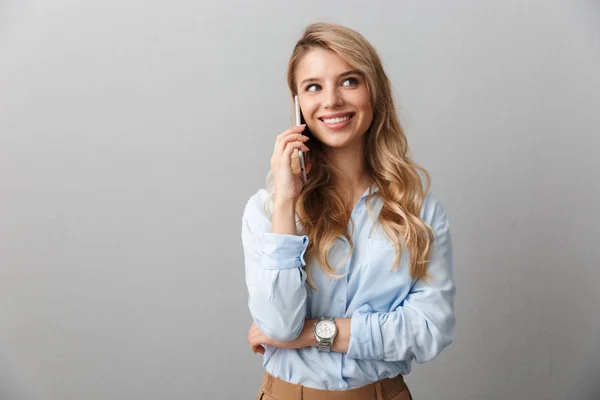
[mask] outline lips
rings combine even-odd
[[[343,128],[350,123],[355,114],[353,113],[338,113],[336,114],[332,114],[320,117],[319,116],[319,120],[328,128],[334,130],[339,130]]]
[[[327,124],[333,124],[345,122],[351,118],[351,115],[347,115],[343,117],[332,118],[326,119],[324,118],[321,120]]]
[[[350,112],[340,112],[342,113],[338,113],[326,115],[319,117],[319,119],[327,124],[331,124],[340,123],[345,121],[348,120],[354,116],[354,113]]]

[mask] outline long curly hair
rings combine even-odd
[[[369,214],[373,216],[369,204],[374,195],[382,199],[382,206],[378,219],[387,237],[395,248],[396,254],[391,267],[397,270],[404,248],[410,253],[410,274],[413,279],[427,278],[427,269],[433,238],[433,229],[420,218],[420,211],[431,182],[428,172],[411,159],[406,137],[397,117],[390,83],[375,48],[359,33],[346,27],[329,23],[315,23],[308,26],[294,48],[288,65],[287,80],[292,99],[297,92],[296,71],[305,54],[315,48],[321,48],[335,52],[364,77],[371,99],[373,110],[373,121],[365,135],[365,165],[379,191],[370,191],[366,203]],[[352,198],[351,194],[330,182],[344,180],[343,176],[328,159],[318,140],[311,140],[311,151],[306,154],[311,165],[310,173],[296,204],[297,222],[300,233],[308,236],[309,242],[305,257],[317,259],[326,274],[333,278],[341,278],[329,261],[329,252],[338,238],[343,235],[349,242],[351,252],[354,247],[348,225],[352,211],[347,199]],[[271,170],[267,176],[268,197],[264,207],[268,215],[272,216],[274,190]],[[316,290],[310,272],[310,261],[305,266],[308,286]]]

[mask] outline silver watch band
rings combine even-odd
[[[332,341],[331,339],[327,339],[321,340],[317,338],[317,349],[322,352],[329,352],[331,351]]]

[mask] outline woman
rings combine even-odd
[[[288,84],[292,97],[297,95],[306,124],[288,129],[276,138],[267,185],[269,190],[261,189],[249,199],[244,212],[242,234],[250,311],[254,321],[248,334],[251,349],[264,355],[265,377],[257,398],[273,400],[306,399],[411,399],[402,376],[410,373],[411,361],[424,362],[433,359],[452,341],[455,322],[453,311],[455,291],[451,240],[448,222],[442,206],[429,190],[430,180],[428,173],[410,159],[405,135],[397,119],[390,84],[376,51],[359,33],[339,25],[319,23],[309,25],[293,51],[288,70]],[[306,184],[291,164],[299,149],[306,154],[309,173]]]

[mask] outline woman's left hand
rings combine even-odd
[[[312,334],[312,325],[308,319],[305,323],[303,331],[297,339],[287,342],[282,342],[272,339],[262,332],[255,322],[252,323],[248,333],[248,341],[253,352],[256,353],[264,354],[265,350],[263,345],[267,345],[282,348],[301,348],[311,346],[314,341],[314,337]]]

